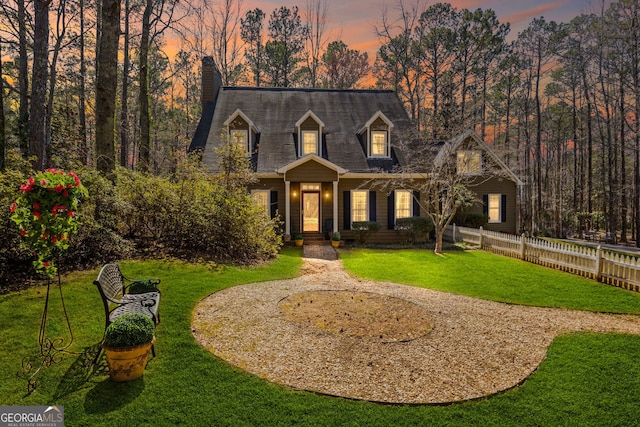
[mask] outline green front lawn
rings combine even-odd
[[[42,373],[39,388],[31,396],[25,396],[26,384],[15,376],[23,356],[35,351],[43,297],[42,287],[0,296],[0,405],[64,405],[66,426],[91,426],[238,425],[354,425],[408,425],[637,425],[640,420],[640,336],[576,334],[559,337],[550,348],[548,356],[539,369],[520,387],[480,400],[443,406],[384,405],[324,396],[290,389],[257,378],[227,364],[199,347],[190,333],[190,317],[195,304],[208,294],[236,284],[293,277],[298,273],[301,262],[299,250],[288,249],[273,263],[255,268],[220,267],[211,268],[170,261],[127,262],[120,265],[127,276],[159,276],[162,280],[161,322],[157,330],[156,357],[151,359],[142,380],[117,385],[108,379],[103,360],[96,371],[82,365],[90,355],[73,355]],[[508,259],[478,252],[450,252],[439,258],[427,251],[357,251],[341,251],[349,270],[365,275],[358,263],[376,266],[367,273],[384,279],[426,286],[437,273],[439,288],[449,282],[450,291],[475,294],[481,282],[467,280],[456,286],[460,277],[483,276],[492,291],[478,292],[482,297],[493,298],[493,294],[512,295],[514,285],[537,289],[526,301],[540,306],[553,299],[556,285],[575,280],[570,276],[552,271],[532,273],[524,263],[512,268],[513,279],[504,268],[491,281],[491,266],[500,265]],[[98,271],[71,274],[64,279],[65,299],[75,335],[74,349],[79,352],[95,347],[101,336],[104,319],[100,298],[92,283]],[[638,295],[603,286],[597,297],[610,300],[605,311],[639,311],[640,299]],[[593,293],[591,282],[578,280],[573,291],[563,293],[560,305],[581,306],[582,293]],[[539,284],[543,279],[552,285],[545,293]],[[410,275],[398,273],[405,269],[412,270]],[[481,264],[489,272],[481,274]]]
[[[356,276],[374,280],[407,284],[490,300],[516,304],[551,307],[561,307],[599,312],[640,314],[640,294],[606,285],[584,278],[508,257],[499,256],[483,251],[450,250],[439,256],[427,250],[376,250],[362,249],[354,250],[342,249],[340,255],[346,269]]]

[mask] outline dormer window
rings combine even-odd
[[[310,109],[304,116],[300,118],[296,124],[295,124],[298,136],[298,157],[302,157],[311,154],[322,156],[321,143],[321,139],[324,129],[324,124]]]
[[[478,175],[482,174],[482,156],[480,150],[461,150],[457,152],[457,170],[458,174],[463,175]]]
[[[388,137],[388,131],[382,131],[378,130],[376,131],[371,131],[371,138],[370,157],[389,157],[388,152],[388,145],[387,141]]]
[[[248,145],[249,137],[248,139],[249,134],[248,130],[240,129],[231,129],[230,132],[231,140],[236,144],[249,153],[249,143]]]
[[[366,154],[368,158],[391,158],[391,145],[390,136],[393,124],[383,113],[379,111],[362,127],[358,133],[362,135],[365,143]]]
[[[313,154],[319,154],[318,143],[318,132],[316,131],[302,130],[302,155]]]
[[[254,134],[257,134],[257,129],[253,123],[243,112],[238,109],[224,122],[224,126],[226,126],[227,134],[231,141],[240,146],[247,154],[251,154],[253,150],[252,138]]]

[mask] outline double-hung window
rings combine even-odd
[[[488,194],[488,205],[487,209],[489,218],[489,223],[498,223],[502,222],[502,194]]]
[[[267,214],[271,213],[270,212],[270,190],[253,190],[251,194],[253,199],[256,204],[264,209]]]
[[[369,190],[352,190],[351,193],[351,222],[365,221],[369,220],[368,216],[369,212],[368,204],[369,204]]]
[[[412,209],[413,203],[412,196],[412,192],[408,190],[397,190],[395,193],[395,219],[408,218],[412,216]]]
[[[302,155],[313,154],[318,154],[318,131],[308,131],[304,130],[302,133]]]
[[[232,129],[230,133],[231,133],[231,140],[247,153],[249,152],[249,134],[248,130],[244,129]]]
[[[371,131],[371,147],[370,149],[371,157],[388,157],[387,140],[388,131]]]

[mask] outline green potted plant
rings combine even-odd
[[[336,231],[337,232],[334,232],[331,238],[331,245],[335,248],[339,247],[340,241],[341,241],[341,237],[340,232]]]
[[[155,326],[151,318],[140,313],[128,313],[119,317],[110,324],[106,329],[102,346],[105,351],[111,379],[116,382],[130,381],[142,376],[153,344],[155,340]]]
[[[299,233],[294,236],[294,239],[296,246],[303,246],[303,242],[304,242],[302,234]]]

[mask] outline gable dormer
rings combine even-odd
[[[302,157],[309,154],[315,154],[322,157],[322,143],[321,143],[325,125],[310,109],[309,111],[296,122],[295,126],[298,139],[298,157]]]
[[[395,125],[380,111],[379,111],[371,117],[359,131],[358,133],[363,139],[367,158],[391,158],[391,131]]]
[[[223,124],[229,137],[240,146],[244,148],[247,153],[252,153],[254,150],[255,135],[258,133],[256,128],[252,121],[238,108],[233,114],[231,114]]]

